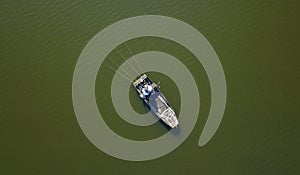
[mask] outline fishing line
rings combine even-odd
[[[141,66],[137,61],[134,54],[132,53],[130,49],[126,43],[125,41],[124,43],[127,49],[133,57],[135,62],[136,62],[137,65],[141,72],[141,74],[144,72]]]

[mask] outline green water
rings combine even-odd
[[[300,170],[298,165],[300,161],[300,131],[299,127],[300,121],[300,63],[299,41],[300,21],[299,4],[295,1],[273,1],[269,0],[235,1],[230,0],[208,1],[181,1],[173,0],[152,2],[148,1],[111,2],[107,1],[6,1],[0,1],[0,35],[1,39],[0,46],[0,173],[3,174],[172,174],[297,174]],[[148,37],[131,40],[128,44],[134,53],[152,50],[162,51],[175,56],[187,66],[192,73],[199,87],[201,106],[199,117],[195,128],[186,141],[173,152],[163,157],[145,162],[133,162],[123,161],[109,156],[99,150],[89,142],[79,127],[72,107],[72,76],[79,55],[86,44],[95,34],[108,25],[128,17],[148,14],[169,16],[187,22],[201,32],[210,42],[219,56],[225,73],[228,91],[227,105],[223,120],[215,136],[205,147],[197,147],[198,140],[208,115],[210,104],[210,86],[205,72],[202,66],[187,49],[169,40]],[[110,83],[114,72],[103,66],[97,77],[96,88],[97,103],[103,114],[104,119],[115,132],[124,137],[137,140],[145,140],[158,137],[167,131],[158,123],[146,128],[129,125],[118,117],[112,105],[110,97]],[[180,93],[172,80],[162,74],[149,72],[155,81],[161,81],[162,90],[176,110],[180,111],[180,99],[171,95]],[[133,89],[129,90],[131,106],[140,114],[148,111],[135,95]],[[130,56],[124,47],[120,46],[120,50],[126,57]],[[117,58],[117,54],[111,53],[110,58]],[[122,59],[117,59],[117,63],[122,63]]]

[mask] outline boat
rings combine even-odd
[[[141,76],[134,81],[133,80],[133,85],[137,92],[139,96],[147,105],[153,113],[167,125],[172,128],[178,127],[179,123],[176,114],[174,110],[165,97],[159,89],[159,85],[153,82],[146,74],[142,74]]]

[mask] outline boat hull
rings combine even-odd
[[[176,114],[174,110],[168,102],[164,95],[162,93],[159,89],[158,85],[152,82],[152,80],[144,74],[144,75],[140,76],[138,79],[133,82],[133,85],[138,93],[140,98],[145,102],[153,113],[166,124],[170,127],[173,128],[177,127],[179,124]]]

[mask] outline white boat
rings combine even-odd
[[[133,82],[133,85],[138,93],[140,98],[146,103],[152,112],[156,114],[157,117],[170,127],[173,128],[177,127],[179,124],[176,114],[174,110],[168,102],[164,95],[163,95],[159,89],[159,86],[155,83],[145,74],[143,74],[137,79]]]

